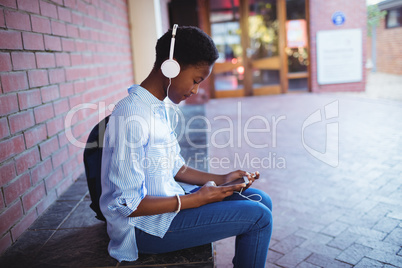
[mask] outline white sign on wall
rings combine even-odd
[[[318,84],[322,85],[327,84],[347,83],[352,82],[358,82],[362,81],[363,64],[362,57],[362,33],[361,29],[346,29],[340,30],[317,31],[317,76]]]

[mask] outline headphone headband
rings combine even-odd
[[[174,24],[172,31],[172,35],[170,48],[169,59],[173,59],[174,50],[175,40],[176,33],[178,26],[177,24]]]
[[[178,26],[178,24],[174,24],[172,31],[172,36],[175,37]]]
[[[168,78],[173,78],[177,76],[180,72],[180,66],[178,62],[173,59],[174,52],[175,40],[176,33],[178,26],[177,24],[174,24],[172,31],[172,35],[170,47],[169,58],[162,63],[161,68],[162,73]]]

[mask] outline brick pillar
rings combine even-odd
[[[324,1],[318,0],[310,0],[310,49],[311,79],[311,87],[312,92],[323,92],[346,91],[365,91],[366,75],[365,65],[366,63],[366,41],[367,37],[366,20],[366,0],[353,0],[355,1],[345,0]],[[336,30],[339,29],[362,29],[362,42],[363,60],[362,64],[363,72],[362,82],[335,84],[319,85],[317,81],[317,49],[316,36],[318,31],[327,30]],[[333,13],[340,11],[345,14],[346,19],[344,24],[339,26],[334,25],[331,18]]]

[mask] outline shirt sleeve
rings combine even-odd
[[[181,168],[185,163],[185,162],[181,154],[179,153],[178,153],[175,158],[174,166],[173,168],[173,172],[172,170],[173,177],[175,177]]]
[[[141,120],[141,118],[136,116],[128,116],[114,116],[110,118],[107,130],[105,134],[105,144],[102,162],[102,166],[104,165],[108,166],[105,178],[108,186],[105,193],[110,197],[107,204],[107,209],[111,211],[117,211],[123,215],[128,216],[136,210],[142,199],[146,196],[147,192],[145,185],[145,174],[144,170],[141,166],[141,161],[145,156],[145,147],[147,143],[149,134],[148,127],[145,120]]]

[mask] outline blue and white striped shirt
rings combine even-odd
[[[138,257],[138,252],[135,234],[135,227],[156,236],[163,238],[176,214],[174,212],[148,216],[127,217],[135,211],[141,201],[146,195],[155,196],[173,196],[177,194],[183,195],[184,191],[173,178],[184,164],[184,161],[180,154],[180,148],[170,125],[165,104],[139,85],[134,85],[128,89],[129,95],[118,103],[111,115],[105,133],[102,161],[102,194],[100,200],[100,207],[107,221],[107,231],[110,238],[108,249],[110,256],[120,261],[135,261]]]

